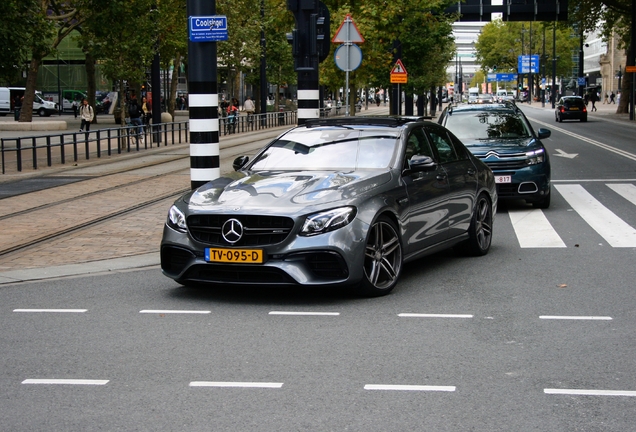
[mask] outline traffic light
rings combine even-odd
[[[497,70],[497,65],[494,65],[493,68],[493,72],[496,72]]]
[[[296,71],[317,71],[317,64],[325,60],[329,55],[331,46],[330,33],[330,17],[328,8],[319,0],[287,0],[288,9],[295,15],[296,27],[293,32],[286,35],[288,41],[292,46],[292,52],[294,59]]]

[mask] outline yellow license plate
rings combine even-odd
[[[231,263],[263,263],[263,251],[258,249],[238,249],[216,248],[205,248],[205,260],[208,262]]]
[[[577,111],[580,109],[577,107],[570,107],[569,110],[573,111]]]

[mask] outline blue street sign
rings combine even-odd
[[[228,40],[227,16],[216,15],[218,16],[199,17],[195,16],[189,17],[189,39],[193,42],[211,42],[224,41]]]
[[[521,56],[518,56],[518,74],[526,74],[530,73],[537,74],[539,73],[539,55],[525,55]]]
[[[488,74],[487,77],[487,81],[490,82],[506,82],[514,81],[518,80],[516,74],[512,73],[497,73],[495,74]]]
[[[586,77],[579,77],[578,76],[577,81],[578,86],[586,86]]]

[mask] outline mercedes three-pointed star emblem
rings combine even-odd
[[[227,220],[223,225],[221,230],[222,236],[228,243],[233,244],[237,243],[241,239],[243,235],[244,230],[243,226],[239,220],[233,218]]]

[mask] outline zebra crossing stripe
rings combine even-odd
[[[509,216],[514,230],[521,248],[565,248],[566,246],[540,209],[532,209],[530,210],[509,210]]]
[[[590,194],[581,185],[553,185],[566,200],[571,207],[595,230],[613,247],[636,247],[636,230],[626,223],[615,214],[604,206]]]
[[[623,197],[629,201],[636,206],[636,187],[632,184],[607,184],[607,186]]]

